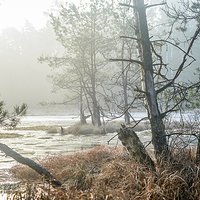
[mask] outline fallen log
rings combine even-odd
[[[0,143],[0,150],[6,154],[6,156],[12,157],[14,159],[18,162],[24,165],[26,165],[28,166],[44,177],[47,181],[51,183],[53,187],[61,187],[61,182],[54,177],[49,171],[34,161],[28,158],[24,157],[18,153],[11,149],[11,148],[4,144]]]
[[[125,127],[123,124],[121,128],[117,131],[118,133],[118,137],[122,143],[127,149],[133,159],[137,162],[145,166],[154,171],[156,170],[155,167],[155,165],[153,161],[146,150],[144,146],[137,135],[133,130],[131,127]]]

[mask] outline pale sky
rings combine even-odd
[[[26,58],[26,53],[22,57],[16,53],[12,54],[12,48],[10,53],[5,49],[6,54],[4,54],[4,46],[0,46],[0,93],[0,100],[4,100],[9,109],[10,108],[16,105],[20,105],[22,103],[27,103],[29,107],[36,105],[40,102],[52,102],[54,101],[59,102],[63,101],[64,96],[64,92],[58,93],[52,93],[52,83],[48,82],[47,76],[51,73],[50,69],[46,63],[42,64],[38,63],[37,58],[42,55],[46,55],[48,52],[40,52],[40,48],[38,54],[33,50],[34,54],[32,58]],[[62,2],[70,1],[77,4],[80,0],[0,0],[0,36],[2,31],[4,35],[5,38],[5,34],[11,34],[8,38],[12,38],[12,32],[13,30],[13,37],[18,37],[17,32],[15,32],[15,29],[23,33],[23,29],[27,21],[34,26],[38,30],[45,26],[49,17],[46,13],[50,13],[53,10],[58,8],[57,6]],[[30,50],[35,49],[34,45],[38,47],[43,43],[41,42],[42,38],[37,39],[33,38],[34,44],[30,42],[30,44],[27,42],[32,40],[32,34],[29,39],[25,38],[18,38],[19,41],[25,44],[30,45]],[[49,49],[53,48],[54,50],[56,39],[49,32],[49,37],[52,38],[52,44],[50,41],[48,44],[50,48]],[[49,41],[46,37],[44,41]],[[4,44],[3,39],[0,44]],[[6,31],[3,32],[4,29],[7,29],[7,33]],[[28,52],[27,56],[31,56]],[[55,39],[55,43],[53,40]],[[43,51],[42,47],[41,51]],[[16,59],[16,61],[12,62]]]
[[[8,27],[14,27],[18,29],[22,28],[25,23],[26,20],[30,21],[36,28],[41,28],[45,24],[48,17],[44,15],[44,13],[53,7],[55,0],[2,0],[0,7],[0,30],[1,30]]]
[[[1,73],[0,78],[0,100],[4,100],[8,108],[24,102],[30,105],[34,105],[42,101],[54,101],[54,99],[60,98],[59,96],[51,93],[52,88],[52,84],[47,81],[47,76],[50,70],[48,66],[38,63],[36,55],[33,55],[32,60],[27,61],[26,54],[24,58],[18,57],[14,54],[12,58],[12,52],[9,56],[2,54],[0,55],[0,69]],[[43,13],[50,11],[51,8],[55,7],[55,0],[0,0],[0,33],[4,29],[13,27],[21,31],[28,20],[37,30],[45,26],[49,17]],[[22,60],[18,64],[16,60],[16,67],[13,62],[9,63],[14,59]],[[39,46],[41,41],[36,41]],[[27,43],[26,38],[23,43]],[[23,67],[27,65],[27,69]],[[1,52],[3,51],[1,46]],[[1,55],[4,55],[3,59]],[[40,56],[38,53],[38,57]]]

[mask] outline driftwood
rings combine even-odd
[[[46,180],[52,184],[52,186],[56,187],[60,187],[62,185],[60,181],[59,181],[46,169],[34,161],[28,158],[26,158],[22,156],[18,153],[11,149],[11,148],[4,144],[0,143],[0,150],[6,154],[6,156],[9,156],[16,160],[16,161],[20,163],[28,166],[34,170],[41,175],[44,176]]]
[[[129,127],[121,126],[123,127],[118,130],[118,137],[124,146],[126,147],[130,154],[132,158],[134,158],[136,161],[137,162],[142,164],[146,166],[150,169],[154,171],[155,171],[155,165],[153,161],[147,152],[144,146],[137,135],[133,130],[133,129]]]

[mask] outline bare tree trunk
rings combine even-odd
[[[93,120],[92,118],[93,124],[94,126],[98,126],[98,127],[102,125],[100,117],[100,109],[98,103],[96,99],[96,97],[95,95],[92,101],[94,102],[92,102],[93,108],[93,118],[92,116]]]
[[[60,187],[62,185],[61,182],[56,179],[48,170],[44,168],[40,165],[32,160],[28,158],[26,158],[22,156],[18,153],[13,150],[6,145],[1,143],[0,144],[0,150],[4,152],[7,155],[5,156],[9,156],[16,160],[16,161],[20,163],[28,166],[34,170],[38,173],[46,178],[52,185],[52,186],[56,187]]]
[[[126,124],[130,124],[130,117],[128,109],[128,101],[127,86],[127,71],[124,66],[124,61],[122,61],[122,79],[123,89],[124,105],[124,114],[125,122]],[[123,40],[122,47],[122,59],[124,59],[124,42]]]
[[[96,17],[97,17],[96,13],[96,9],[94,6],[94,9],[91,9],[91,12],[93,20],[91,22],[91,30],[90,28],[91,34],[91,59],[90,57],[91,63],[91,73],[90,77],[91,81],[91,90],[92,107],[93,105],[92,111],[93,109],[92,118],[92,122],[94,126],[101,126],[100,111],[99,105],[97,101],[96,90],[96,75],[97,71],[96,64]]]
[[[81,87],[80,90],[80,123],[82,124],[86,124],[87,122],[86,123],[86,118],[84,114],[83,105],[83,89],[81,83],[80,86]]]
[[[196,163],[198,163],[199,165],[200,161],[200,134],[198,134],[198,140],[196,154]]]
[[[156,158],[158,159],[161,157],[165,157],[169,156],[169,151],[167,142],[165,134],[165,127],[163,123],[162,117],[159,110],[157,100],[157,95],[155,89],[153,74],[153,68],[152,55],[150,45],[149,35],[147,22],[146,15],[146,9],[144,4],[144,0],[134,0],[134,5],[136,12],[135,14],[138,20],[137,19],[138,25],[137,23],[139,34],[139,38],[138,38],[141,45],[141,49],[142,53],[141,58],[143,64],[142,68],[143,72],[142,71],[144,81],[145,99],[146,99],[148,114],[149,119],[150,119],[152,135],[152,142],[154,146]]]

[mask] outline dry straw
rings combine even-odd
[[[180,155],[179,151],[173,152],[174,156],[178,158],[176,163],[166,163],[163,167],[157,166],[157,172],[150,171],[146,168],[136,163],[129,157],[127,152],[124,148],[120,147],[117,148],[105,146],[99,146],[86,151],[76,153],[72,155],[63,155],[47,158],[41,162],[44,166],[52,172],[63,184],[62,188],[53,188],[49,185],[30,169],[20,166],[12,168],[12,173],[19,179],[24,181],[20,189],[14,193],[12,191],[13,199],[26,199],[65,200],[145,200],[200,200],[200,187],[199,166],[195,164],[191,151],[182,151]]]

